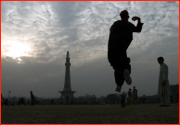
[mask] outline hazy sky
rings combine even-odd
[[[62,1],[48,2],[50,1],[40,2],[36,1],[32,2],[25,1],[21,2],[3,1],[1,3],[1,91],[3,96],[7,96],[8,91],[11,91],[11,96],[30,96],[29,91],[33,91],[35,96],[42,97],[61,97],[58,91],[62,91],[64,86],[66,53],[69,51],[71,60],[71,86],[73,91],[77,91],[74,96],[81,96],[87,94],[95,94],[97,97],[104,96],[111,93],[115,93],[116,84],[114,78],[114,72],[107,59],[107,46],[109,34],[109,29],[113,22],[120,19],[119,14],[124,9],[128,10],[130,17],[129,21],[135,25],[138,23],[131,20],[131,16],[139,16],[144,24],[141,33],[134,33],[134,39],[127,52],[128,56],[131,58],[132,74],[131,74],[133,82],[129,87],[125,82],[121,90],[126,92],[135,85],[138,90],[138,96],[157,94],[159,70],[160,66],[157,62],[157,57],[162,56],[165,58],[165,62],[169,68],[169,80],[171,85],[179,84],[179,1],[173,2],[166,1],[159,2],[125,1],[105,1],[101,2],[85,1],[78,1],[72,2]]]

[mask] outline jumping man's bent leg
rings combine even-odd
[[[124,76],[123,69],[119,68],[114,68],[114,71],[115,81],[117,85],[117,89],[116,87],[115,91],[120,92],[121,92],[121,89],[124,82]]]

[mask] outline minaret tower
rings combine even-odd
[[[66,66],[65,75],[64,87],[63,91],[59,91],[61,94],[61,98],[67,101],[66,102],[66,103],[71,101],[72,99],[73,101],[73,95],[75,92],[76,91],[72,91],[71,88],[71,84],[70,69],[70,65],[71,65],[69,56],[69,52],[68,50],[67,54],[65,66]]]
[[[70,72],[70,65],[71,65],[69,56],[69,52],[68,50],[67,54],[65,66],[66,66],[65,77],[64,87],[63,91],[71,91],[71,85]]]

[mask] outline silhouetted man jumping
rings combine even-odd
[[[111,26],[110,30],[110,34],[108,44],[108,59],[110,63],[114,70],[115,80],[115,81],[117,85],[115,91],[120,92],[125,79],[125,81],[129,86],[132,82],[132,80],[130,76],[131,69],[130,62],[130,58],[127,57],[127,55],[126,51],[128,48],[130,44],[133,39],[133,32],[141,32],[141,31],[143,24],[142,22],[141,24],[141,20],[140,18],[135,16],[135,17],[132,18],[133,21],[138,21],[137,26],[134,26],[132,23],[128,22],[129,16],[127,10],[123,10],[120,14],[120,16],[122,20],[115,21],[113,25]]]

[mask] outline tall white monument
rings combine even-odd
[[[59,91],[61,94],[61,99],[65,101],[66,103],[70,103],[73,99],[73,94],[76,92],[71,90],[71,85],[70,70],[70,65],[71,65],[69,56],[69,52],[68,50],[67,54],[65,66],[66,66],[65,76],[64,87],[63,91]]]

